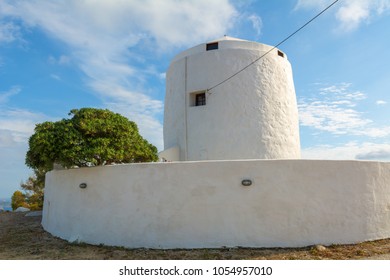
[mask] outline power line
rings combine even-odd
[[[312,18],[302,26],[277,44],[268,51],[252,62],[238,71],[219,83],[208,89],[207,88],[207,92],[209,92],[213,89],[217,87],[231,79],[248,68],[277,48],[288,40],[308,25],[324,13],[339,1],[340,0],[335,0],[335,1],[322,10],[322,11]]]

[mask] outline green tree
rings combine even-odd
[[[78,110],[71,110],[69,114],[71,118],[62,120],[55,122],[46,122],[36,125],[35,131],[29,140],[29,149],[26,156],[26,165],[36,170],[44,170],[48,171],[52,169],[54,163],[59,164],[64,167],[68,167],[79,166],[77,167],[103,165],[117,163],[150,162],[158,159],[156,147],[149,143],[139,134],[137,126],[135,123],[120,115],[107,110],[90,108],[83,108]]]
[[[21,187],[25,192],[25,200],[28,205],[29,210],[39,210],[43,208],[44,194],[44,189],[46,170],[40,169],[37,170],[34,170],[34,175],[29,177],[26,182],[22,183],[21,182]]]
[[[15,191],[12,196],[11,201],[11,206],[13,210],[15,210],[19,207],[28,207],[27,203],[26,202],[26,198],[25,194],[24,194],[20,191]]]

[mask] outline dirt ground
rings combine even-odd
[[[390,239],[362,243],[354,245],[334,245],[325,247],[317,246],[312,246],[301,248],[233,248],[211,249],[175,250],[127,249],[120,247],[97,246],[91,245],[70,243],[55,237],[44,231],[40,223],[42,217],[26,217],[24,213],[2,212],[0,216],[0,259],[4,260],[11,259],[17,260],[48,259],[76,260],[95,259],[100,260],[107,259],[120,260],[124,259],[135,260],[207,260],[241,260],[310,260],[333,259],[339,260],[352,259],[380,259],[390,260]]]

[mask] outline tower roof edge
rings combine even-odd
[[[248,40],[239,39],[239,38],[232,37],[225,35],[224,36],[213,40],[206,42],[209,43],[215,42],[226,41],[247,41],[248,43]]]

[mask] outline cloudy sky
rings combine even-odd
[[[124,115],[138,124],[141,134],[161,150],[163,146],[162,137],[162,125],[166,70],[173,56],[184,49],[225,35],[275,45],[334,0],[230,0],[57,0],[0,0],[0,197],[9,197],[32,172],[23,165],[28,142],[36,123],[64,118],[71,109],[85,107],[107,108]],[[337,4],[310,25],[280,47],[288,56],[293,68],[299,110],[302,153],[304,158],[380,160],[390,161],[390,39],[388,35],[390,24],[390,0],[340,0]]]

